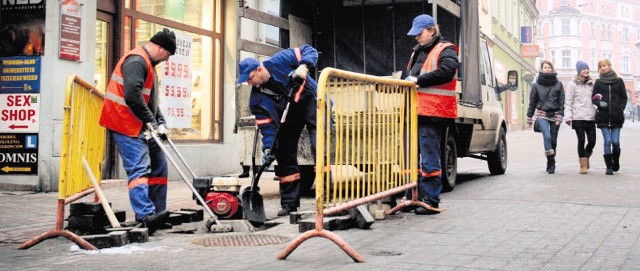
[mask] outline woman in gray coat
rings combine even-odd
[[[589,165],[589,160],[596,142],[596,134],[595,119],[596,109],[592,101],[593,82],[589,75],[590,68],[584,61],[577,61],[576,66],[577,74],[574,80],[567,84],[567,90],[565,94],[565,104],[564,119],[566,123],[574,129],[578,139],[578,144],[577,148],[578,152],[580,168],[580,174],[584,174],[588,173]],[[585,136],[586,134],[587,143],[585,147]]]

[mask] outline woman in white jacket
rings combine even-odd
[[[565,110],[564,114],[565,122],[575,130],[578,140],[578,144],[577,148],[578,152],[580,167],[580,174],[584,174],[588,173],[589,165],[589,160],[596,142],[596,134],[595,119],[596,109],[592,102],[592,98],[593,82],[589,76],[589,67],[584,61],[577,61],[576,66],[577,74],[574,80],[567,84],[567,91],[565,101]],[[585,136],[586,134],[587,143],[585,147]]]

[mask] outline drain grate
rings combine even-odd
[[[220,236],[197,239],[193,240],[192,243],[203,246],[207,247],[214,246],[222,247],[237,246],[261,246],[266,245],[279,244],[284,243],[290,241],[290,239],[285,237],[280,236],[262,235],[247,234],[245,235],[234,235]]]

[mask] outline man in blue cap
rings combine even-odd
[[[304,45],[298,48],[291,48],[280,51],[261,64],[256,58],[246,58],[239,62],[239,70],[238,83],[246,82],[252,86],[249,104],[250,111],[256,117],[256,124],[260,129],[262,136],[263,165],[269,164],[275,160],[279,163],[274,172],[279,178],[282,209],[278,212],[277,216],[284,216],[298,209],[300,196],[300,182],[301,178],[297,160],[298,143],[302,130],[306,125],[310,138],[312,151],[315,155],[316,123],[316,96],[317,84],[312,77],[308,75],[308,69],[316,67],[318,56],[317,50],[309,45]],[[281,124],[281,119],[288,101],[290,101],[289,109],[285,122]],[[275,143],[276,133],[280,133]],[[277,126],[282,126],[279,131]]]
[[[416,17],[407,35],[413,36],[418,43],[414,48],[404,75],[406,79],[415,82],[418,86],[418,132],[420,156],[419,200],[435,208],[439,208],[440,194],[442,189],[441,176],[441,144],[442,136],[446,127],[452,124],[457,116],[456,75],[458,67],[457,46],[444,40],[440,34],[439,27],[431,16],[423,14]],[[421,215],[437,214],[439,212],[419,207],[415,209],[415,213]],[[411,197],[409,192],[406,197]]]

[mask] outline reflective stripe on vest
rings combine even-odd
[[[136,117],[126,103],[124,96],[124,81],[122,71],[122,66],[125,60],[131,55],[138,55],[144,58],[147,69],[147,77],[142,88],[142,96],[147,106],[150,100],[151,92],[154,82],[154,73],[155,71],[147,53],[142,47],[138,47],[125,54],[119,61],[114,70],[108,85],[105,96],[104,103],[100,118],[100,125],[117,132],[132,137],[137,137],[142,129],[143,122]]]
[[[455,92],[457,81],[456,75],[450,82],[440,85],[434,86],[427,88],[418,88],[418,115],[446,118],[457,118],[457,96]],[[442,42],[435,45],[428,55],[421,69],[421,75],[438,69],[438,61],[443,50],[451,46],[458,52],[458,48],[454,44],[447,42]]]

